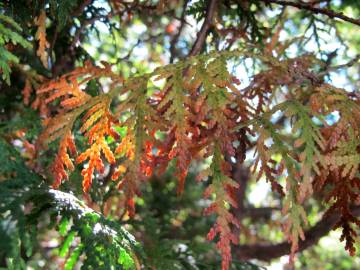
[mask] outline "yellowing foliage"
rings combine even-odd
[[[46,38],[46,12],[45,10],[41,10],[40,15],[36,18],[35,23],[38,27],[35,37],[38,41],[38,45],[37,54],[40,58],[41,61],[44,66],[44,67],[48,68],[48,54],[46,50],[49,48],[49,44]]]
[[[88,63],[61,77],[57,80],[46,83],[37,90],[38,97],[46,106],[59,101],[60,108],[55,115],[45,120],[45,129],[39,140],[39,144],[47,144],[57,139],[61,140],[59,150],[54,162],[54,186],[59,186],[61,182],[74,167],[73,159],[79,164],[85,164],[82,170],[84,192],[88,191],[96,174],[103,174],[106,166],[114,166],[112,178],[124,192],[129,215],[133,217],[135,209],[134,197],[138,195],[141,183],[155,173],[163,173],[170,161],[175,160],[180,193],[184,186],[189,167],[194,159],[212,158],[211,166],[198,175],[198,180],[208,178],[211,182],[205,192],[205,198],[215,198],[211,205],[205,210],[205,214],[217,214],[216,222],[208,235],[208,239],[212,240],[219,235],[217,246],[222,256],[222,270],[228,270],[231,259],[231,245],[238,243],[238,236],[232,232],[232,226],[241,227],[237,219],[232,214],[228,206],[237,207],[234,192],[240,185],[232,178],[230,160],[243,163],[248,150],[254,145],[255,153],[254,172],[259,180],[263,176],[271,182],[272,188],[284,197],[283,213],[285,220],[284,231],[292,243],[291,261],[298,249],[299,239],[304,239],[303,227],[307,225],[306,214],[302,205],[315,189],[327,182],[335,184],[331,195],[336,200],[332,208],[340,210],[343,214],[342,219],[338,225],[343,227],[343,237],[350,253],[354,254],[353,239],[355,234],[349,223],[360,224],[351,214],[348,204],[357,196],[351,187],[358,184],[359,147],[357,143],[350,147],[345,146],[358,137],[358,120],[348,122],[355,131],[350,134],[346,128],[339,129],[353,114],[360,115],[358,103],[350,99],[344,90],[334,88],[316,79],[310,68],[318,62],[310,55],[281,61],[273,57],[244,50],[230,52],[226,51],[197,56],[178,63],[158,68],[151,73],[125,80],[111,71],[111,66],[103,62],[103,67],[96,67]],[[239,81],[227,70],[228,59],[255,57],[268,67],[254,76],[249,86],[240,90]],[[87,83],[102,77],[110,79],[109,92],[93,97],[86,93]],[[81,118],[80,131],[86,139],[88,147],[76,157],[75,145],[71,135],[76,120]],[[310,96],[309,106],[299,98],[276,103],[271,97],[285,85],[293,95],[299,97]],[[285,137],[272,118],[278,111],[291,123],[293,137]],[[313,119],[336,110],[341,112],[341,119],[333,126],[316,124]],[[148,81],[165,79],[164,86],[148,92]],[[346,190],[336,186],[343,177],[348,182]],[[116,128],[126,129],[126,133],[119,137]],[[286,189],[280,185],[279,180],[285,176]],[[111,102],[116,102],[115,112],[110,111]],[[256,136],[256,143],[250,141]],[[343,200],[350,194],[350,198]]]

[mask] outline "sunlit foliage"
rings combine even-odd
[[[294,263],[295,255],[306,238],[306,230],[309,226],[308,201],[313,198],[322,208],[325,217],[337,214],[334,229],[341,228],[341,239],[350,255],[355,255],[360,221],[354,209],[359,205],[360,125],[360,101],[357,90],[341,88],[328,78],[330,72],[350,68],[358,62],[359,56],[344,65],[333,66],[331,62],[337,51],[323,54],[317,22],[330,27],[328,33],[336,32],[339,44],[345,43],[332,19],[339,19],[359,29],[360,21],[333,10],[330,3],[325,7],[320,3],[276,1],[182,1],[181,19],[175,15],[180,6],[176,1],[135,1],[131,3],[119,1],[51,1],[38,2],[32,7],[19,7],[19,2],[1,4],[0,25],[0,63],[2,78],[1,86],[8,92],[14,87],[20,88],[24,105],[38,112],[43,127],[32,132],[26,124],[9,131],[13,122],[5,126],[1,136],[18,148],[27,161],[25,165],[6,141],[1,141],[3,160],[11,160],[0,166],[2,184],[1,212],[6,222],[15,222],[14,235],[5,230],[12,243],[20,237],[30,258],[32,246],[27,238],[45,215],[51,216],[50,227],[59,233],[62,243],[58,255],[65,258],[64,269],[72,269],[79,261],[84,269],[138,269],[160,265],[146,256],[134,239],[119,223],[128,223],[130,229],[136,228],[137,203],[142,202],[143,191],[153,178],[162,177],[169,172],[178,180],[177,191],[179,196],[187,192],[189,172],[195,171],[197,181],[190,184],[204,187],[204,216],[212,217],[213,225],[208,228],[207,239],[215,242],[222,259],[221,270],[231,269],[234,251],[247,229],[241,217],[234,209],[245,210],[239,194],[243,184],[236,176],[236,167],[250,167],[253,179],[269,181],[273,191],[281,200],[283,231],[290,244],[290,264]],[[148,37],[141,39],[121,58],[111,46],[108,61],[102,61],[102,55],[93,57],[84,49],[97,34],[101,40],[101,23],[106,25],[114,40],[122,38],[125,45],[127,32],[135,30],[140,21],[150,33]],[[184,51],[176,47],[188,16],[202,25],[192,46],[184,39]],[[152,65],[131,60],[132,51],[147,41],[151,45],[145,54]],[[10,247],[6,264],[22,268],[26,265],[18,249]],[[288,6],[311,13],[307,29],[302,29],[303,17],[287,11]],[[164,28],[163,21],[149,18],[166,15],[173,12],[180,25],[170,22]],[[290,21],[303,36],[283,39],[290,31],[286,25]],[[310,39],[318,46],[318,52],[308,52],[303,49]],[[272,18],[268,7],[272,3],[284,8]],[[15,8],[29,15],[30,21],[12,13]],[[80,179],[84,202],[70,192],[77,192]],[[162,60],[166,45],[171,55],[169,61]],[[161,38],[151,33],[162,29],[166,36]],[[114,206],[123,209],[122,214],[113,215]],[[328,23],[313,16],[320,13]],[[147,236],[139,233],[146,247]],[[357,77],[347,73],[350,83]],[[159,40],[160,50],[151,40]],[[20,185],[23,178],[30,183]],[[139,16],[133,24],[133,15]],[[141,10],[149,11],[145,17]],[[6,118],[14,119],[10,112]],[[337,120],[329,121],[336,114]],[[272,20],[264,21],[267,15]]]

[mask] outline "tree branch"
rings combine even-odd
[[[72,16],[75,17],[77,17],[81,15],[87,6],[91,5],[93,1],[94,0],[84,0],[74,12],[72,12]]]
[[[238,246],[234,251],[234,255],[237,259],[242,260],[256,259],[264,261],[269,261],[282,256],[288,254],[290,250],[291,244],[287,242],[283,242],[278,244],[262,244],[246,245]],[[315,244],[319,241],[320,238],[328,234],[333,228],[339,218],[338,212],[331,215],[327,215],[315,225],[311,228],[305,232],[305,240],[299,242],[299,250],[297,251],[302,251]],[[355,217],[360,215],[360,206],[351,207],[352,213]]]
[[[351,18],[345,15],[341,12],[336,12],[332,10],[315,7],[313,3],[307,3],[300,1],[295,2],[293,1],[273,0],[259,0],[268,4],[272,4],[271,3],[280,5],[285,6],[291,6],[296,8],[310,11],[316,14],[322,14],[327,16],[330,18],[337,18],[351,23],[360,26],[360,19]]]
[[[209,31],[212,25],[215,12],[217,8],[218,0],[210,0],[208,5],[207,7],[206,16],[203,24],[200,30],[197,35],[197,38],[193,46],[189,55],[192,56],[196,55],[200,53],[205,42]]]
[[[243,209],[243,213],[241,213],[242,216],[251,218],[252,220],[263,219],[267,219],[267,220],[271,218],[273,212],[276,211],[281,211],[281,208],[279,207],[248,207]]]
[[[81,35],[84,30],[87,26],[91,25],[97,21],[98,20],[105,19],[109,19],[113,17],[113,15],[111,12],[106,15],[95,16],[89,19],[83,21],[81,25],[76,29],[73,40],[70,47],[70,51],[73,52],[74,50],[81,38]]]
[[[173,38],[170,43],[170,63],[173,63],[174,59],[176,55],[176,45],[183,29],[186,21],[185,22],[186,10],[189,0],[184,0],[183,8],[180,20],[180,26],[177,33],[176,34]]]
[[[354,58],[348,62],[347,63],[335,66],[328,66],[324,71],[319,73],[318,76],[324,76],[330,72],[335,71],[339,69],[345,68],[349,68],[357,64],[359,64],[360,56],[360,54],[359,54],[354,57],[356,58]]]

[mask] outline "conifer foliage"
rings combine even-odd
[[[0,205],[1,215],[11,222],[18,222],[16,234],[28,243],[27,234],[22,231],[27,226],[37,229],[33,224],[47,213],[63,242],[58,255],[66,258],[63,269],[73,269],[79,259],[85,269],[143,269],[148,262],[137,242],[119,223],[107,220],[104,210],[115,192],[123,195],[121,207],[126,209],[118,221],[123,222],[136,217],[137,206],[145,186],[153,179],[170,171],[178,181],[177,189],[179,197],[186,189],[189,172],[196,170],[197,185],[204,185],[204,216],[210,216],[213,223],[207,234],[207,239],[214,242],[221,257],[221,270],[229,270],[244,226],[237,212],[245,208],[238,195],[243,183],[235,177],[234,164],[251,167],[252,177],[258,181],[268,181],[272,189],[282,200],[283,231],[290,244],[290,260],[292,264],[308,229],[307,200],[314,198],[326,206],[324,217],[337,213],[338,217],[334,229],[342,228],[341,241],[345,241],[345,248],[351,256],[356,254],[355,243],[360,225],[360,220],[352,210],[359,205],[360,176],[359,172],[360,156],[360,98],[356,91],[349,91],[335,86],[325,77],[332,67],[316,53],[301,53],[297,56],[286,54],[286,50],[294,44],[301,48],[304,38],[280,41],[279,34],[287,13],[284,9],[276,23],[280,25],[274,34],[257,24],[256,12],[263,12],[271,2],[312,11],[315,5],[282,1],[246,1],[252,9],[235,1],[185,1],[178,34],[166,33],[173,39],[170,43],[171,63],[162,63],[155,68],[135,73],[122,71],[118,64],[127,61],[135,47],[147,41],[140,39],[125,57],[114,63],[93,59],[78,46],[83,42],[83,33],[94,35],[89,29],[96,29],[96,22],[108,23],[110,31],[117,26],[112,20],[114,16],[125,27],[131,24],[133,13],[140,13],[143,8],[152,16],[159,14],[166,17],[166,6],[177,6],[176,1],[137,1],[133,4],[121,1],[106,1],[106,8],[99,8],[95,1],[38,1],[31,13],[32,22],[19,24],[8,15],[17,4],[5,3],[0,12],[0,70],[3,81],[9,86],[16,75],[24,81],[20,88],[24,103],[38,112],[42,122],[41,132],[33,135],[31,129],[23,128],[19,134],[28,134],[31,142],[11,132],[0,141],[2,160],[11,160],[0,167],[1,188]],[[183,58],[179,53],[177,61],[173,61],[177,43],[185,23],[186,13],[204,23],[192,47]],[[81,184],[86,204],[68,192],[79,169],[81,173]],[[100,184],[107,187],[100,206],[93,206],[88,194],[96,191]],[[234,4],[242,23],[239,29],[230,28],[223,20],[229,10],[229,20],[234,18]],[[21,142],[23,156],[33,159],[25,165],[17,152],[10,153],[11,146],[4,141]],[[317,13],[351,22],[358,27],[358,20],[316,9]],[[206,53],[201,53],[206,46],[210,32],[219,45]],[[239,66],[247,68],[251,62],[254,70],[245,76],[234,70]],[[34,203],[29,214],[22,214],[21,208]],[[12,246],[8,257],[21,258]],[[336,67],[345,69],[357,62],[358,57],[349,64]],[[21,189],[21,179],[29,181],[28,186]],[[230,49],[238,37],[241,42],[235,49]],[[338,115],[338,119],[329,122],[329,116]],[[218,49],[222,43],[230,45],[223,50]],[[104,216],[89,207],[99,208]],[[194,169],[194,164],[201,164],[200,169]],[[57,47],[57,41],[66,45]],[[27,244],[26,249],[31,250],[31,245]],[[248,83],[242,83],[245,77]]]
[[[2,139],[0,143],[1,157],[5,162],[1,169],[1,174],[10,177],[1,181],[0,213],[11,229],[7,231],[1,228],[4,237],[7,241],[1,243],[1,252],[8,262],[8,266],[14,269],[26,269],[26,264],[20,253],[22,251],[18,247],[20,239],[28,257],[30,257],[37,244],[36,237],[40,230],[36,227],[43,216],[50,216],[51,222],[46,229],[57,228],[61,245],[59,255],[65,258],[64,269],[73,269],[77,263],[80,256],[87,255],[83,267],[87,269],[93,267],[110,269],[114,267],[121,267],[125,269],[134,269],[138,263],[135,251],[140,254],[138,245],[133,236],[115,223],[111,223],[101,215],[90,208],[71,194],[57,190],[51,189],[44,184],[40,177],[27,168],[19,154]],[[23,207],[30,209],[28,214],[22,211]]]
[[[12,18],[2,14],[0,14],[0,67],[3,80],[8,84],[10,84],[10,78],[11,64],[15,64],[19,63],[19,58],[11,52],[11,46],[19,45],[25,48],[30,48],[31,45],[21,34],[22,29],[20,25],[13,20]]]
[[[227,206],[238,207],[231,192],[239,186],[230,176],[230,164],[226,161],[225,156],[245,155],[244,150],[234,146],[233,142],[242,140],[237,136],[239,128],[248,127],[248,136],[259,136],[256,155],[261,163],[260,174],[266,173],[274,188],[283,192],[276,178],[286,173],[286,184],[283,213],[287,216],[285,231],[292,243],[291,254],[297,252],[299,239],[304,239],[303,225],[307,225],[307,217],[302,204],[312,193],[318,177],[326,177],[319,169],[330,166],[329,172],[338,171],[337,176],[351,179],[342,181],[340,192],[335,188],[331,193],[337,200],[329,210],[340,209],[343,215],[337,226],[343,228],[343,238],[350,253],[354,254],[354,242],[355,230],[350,227],[351,223],[358,224],[358,219],[350,214],[349,205],[358,195],[342,183],[356,184],[354,179],[358,165],[356,148],[344,142],[335,143],[334,154],[327,153],[326,147],[330,142],[321,134],[335,128],[326,124],[322,127],[314,122],[313,117],[321,117],[322,107],[306,107],[301,99],[287,101],[271,106],[272,99],[260,98],[256,109],[249,104],[254,97],[246,92],[256,91],[258,96],[265,96],[264,91],[279,91],[277,85],[287,85],[295,96],[307,91],[316,95],[321,92],[322,106],[329,100],[338,99],[349,104],[339,105],[329,110],[338,110],[344,118],[351,112],[359,109],[357,103],[349,98],[344,90],[333,88],[325,83],[312,82],[311,63],[316,64],[316,60],[308,56],[283,61],[251,51],[241,50],[218,52],[194,57],[176,64],[158,68],[154,72],[125,80],[112,73],[109,66],[98,68],[87,65],[46,84],[37,90],[40,99],[48,103],[58,100],[61,108],[55,116],[46,120],[45,129],[38,142],[43,144],[60,138],[59,151],[53,164],[55,181],[54,186],[58,187],[67,177],[67,171],[73,170],[74,166],[68,151],[77,164],[86,163],[82,171],[84,193],[90,189],[95,173],[103,174],[105,162],[109,164],[120,163],[112,176],[113,181],[120,179],[118,186],[127,196],[129,214],[134,215],[134,196],[138,195],[141,182],[168,165],[171,160],[176,160],[176,174],[179,180],[179,192],[183,190],[190,161],[212,157],[212,165],[197,178],[210,177],[211,181],[205,192],[205,197],[214,196],[214,202],[205,210],[206,214],[217,214],[217,221],[207,236],[211,241],[219,233],[218,247],[223,258],[222,269],[228,269],[231,258],[231,243],[235,244],[239,241],[232,231],[232,225],[239,227],[239,223],[229,211]],[[238,80],[228,72],[227,61],[243,57],[256,57],[269,66],[264,72],[254,77],[255,89],[248,88],[245,92],[238,88]],[[105,76],[112,80],[109,92],[94,97],[90,96],[79,87],[91,79]],[[279,109],[292,124],[292,131],[295,135],[294,141],[284,145],[285,138],[270,120]],[[88,149],[77,155],[72,135],[73,124],[82,115],[80,129],[89,145]],[[166,79],[164,86],[150,93],[147,86],[151,79],[157,80]],[[121,96],[114,114],[109,109],[109,103]],[[117,126],[128,131],[122,139],[116,131]],[[116,148],[105,140],[108,136],[118,141]],[[283,160],[276,162],[270,157],[275,154],[280,154]],[[290,72],[299,64],[304,74]],[[274,141],[270,147],[266,146],[265,139]],[[156,134],[165,134],[165,139],[158,139]],[[304,83],[303,87],[299,88],[298,81]],[[313,101],[321,98],[312,96]],[[262,88],[256,80],[264,84]],[[334,89],[327,92],[321,89]],[[334,90],[339,97],[333,95]]]

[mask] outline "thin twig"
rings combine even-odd
[[[160,32],[159,34],[152,36],[154,35],[150,35],[148,38],[144,39],[138,39],[136,43],[129,49],[127,54],[125,56],[121,57],[118,58],[117,63],[123,62],[124,61],[128,61],[132,54],[135,48],[137,48],[140,44],[145,43],[150,41],[155,40],[164,34]]]
[[[322,14],[327,16],[331,18],[337,18],[351,23],[360,26],[360,19],[357,19],[349,17],[345,15],[341,12],[336,12],[332,10],[315,7],[314,4],[310,3],[301,2],[301,1],[296,2],[292,1],[274,0],[259,0],[261,1],[270,4],[272,3],[284,6],[291,6],[296,8],[310,11],[316,14]]]
[[[183,8],[180,20],[180,25],[178,31],[171,41],[170,46],[170,63],[173,63],[174,59],[176,55],[176,45],[183,29],[186,22],[185,19],[186,14],[186,10],[189,0],[184,0]]]
[[[319,77],[324,76],[330,72],[338,70],[338,69],[347,68],[354,66],[356,64],[360,64],[359,59],[360,61],[360,54],[358,54],[355,58],[351,60],[347,63],[335,66],[331,66],[329,67],[324,71],[318,74]]]
[[[98,20],[104,19],[108,19],[112,18],[113,14],[112,13],[108,13],[107,15],[96,16],[87,20],[84,21],[79,28],[78,27],[75,33],[71,46],[70,47],[71,52],[72,50],[73,52],[77,44],[80,40],[82,32],[84,31],[87,26],[91,25],[97,21]]]

